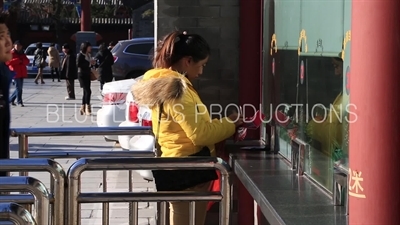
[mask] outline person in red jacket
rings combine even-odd
[[[15,101],[17,98],[17,102],[21,107],[25,107],[24,106],[22,99],[23,85],[23,80],[28,77],[27,76],[27,65],[29,64],[29,60],[23,51],[23,47],[20,41],[15,41],[14,46],[12,50],[12,59],[6,63],[13,74],[16,88],[14,92],[10,97],[10,100],[11,104],[15,106]]]

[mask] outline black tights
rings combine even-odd
[[[57,68],[51,68],[51,77],[54,82],[54,79],[56,78],[59,82],[60,80],[60,76],[59,69]],[[54,72],[56,75],[56,77],[55,77],[54,76]]]
[[[91,93],[91,82],[89,81],[90,82],[85,82],[83,86],[83,90],[82,105],[90,105],[91,95],[92,91]]]

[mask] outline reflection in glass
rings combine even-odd
[[[332,183],[333,163],[343,158],[342,144],[343,142],[343,118],[344,112],[342,91],[343,85],[343,63],[341,58],[315,57],[302,57],[306,62],[306,86],[301,89],[300,96],[302,103],[307,105],[306,109],[300,112],[300,121],[302,118],[305,122],[300,124],[298,137],[310,144],[309,161],[311,167],[309,171],[312,178],[319,182],[329,190],[332,190]]]
[[[273,90],[272,103],[276,106],[275,110],[278,111],[278,116],[281,122],[277,121],[277,115],[274,116],[275,120],[277,138],[275,143],[279,149],[281,155],[291,161],[291,152],[292,148],[291,141],[296,139],[307,144],[307,149],[305,161],[305,171],[309,176],[332,192],[332,186],[333,166],[340,164],[345,167],[347,166],[348,150],[348,108],[346,107],[348,102],[348,94],[343,91],[343,62],[341,58],[337,58],[317,56],[303,56],[299,57],[297,51],[289,50],[280,50],[274,55],[275,67],[275,72],[272,76]],[[283,121],[289,118],[289,122]]]
[[[293,123],[291,118],[294,112],[292,106],[296,103],[297,93],[297,85],[298,79],[297,77],[298,71],[297,67],[298,63],[298,52],[295,50],[281,50],[276,53],[274,59],[274,66],[275,72],[272,78],[273,80],[274,87],[272,99],[274,104],[276,105],[276,110],[282,113],[282,115],[287,116],[291,119],[289,124],[285,123],[286,119],[285,117],[280,117],[281,125],[278,120],[276,129],[278,137],[275,143],[277,144],[281,155],[290,161],[291,157],[291,153],[290,138],[287,129],[293,127]]]

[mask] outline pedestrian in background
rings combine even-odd
[[[6,24],[8,16],[5,12],[0,12],[0,36],[1,34],[0,43],[0,159],[9,159],[10,153],[9,147],[10,123],[10,115],[9,94],[9,90],[12,77],[9,68],[5,63],[12,59],[12,52],[11,54],[12,47],[12,43],[9,30]],[[9,172],[0,172],[0,176],[7,176]]]
[[[54,74],[55,72],[58,80],[59,83],[60,81],[60,76],[59,69],[61,60],[60,59],[60,54],[58,50],[56,49],[55,44],[56,43],[51,43],[49,47],[47,52],[49,57],[49,65],[51,69],[51,76],[53,83],[54,81]]]
[[[14,47],[11,52],[12,54],[12,59],[6,63],[14,76],[13,77],[13,78],[16,88],[12,95],[10,96],[10,100],[11,104],[15,106],[15,101],[17,98],[17,104],[21,106],[21,107],[25,107],[24,106],[22,98],[23,88],[24,79],[27,78],[27,65],[29,64],[29,60],[26,55],[23,51],[23,47],[20,41],[15,41],[14,46]]]
[[[38,70],[38,71],[37,75],[34,81],[37,85],[39,79],[41,80],[41,84],[45,84],[44,80],[43,79],[43,69],[45,68],[46,64],[46,54],[42,47],[42,43],[40,42],[39,41],[36,45],[36,49],[34,53],[34,55],[33,66],[37,66]]]
[[[98,53],[96,54],[95,59],[97,59],[98,63],[98,68],[99,76],[98,80],[100,83],[100,91],[104,90],[103,89],[104,84],[113,81],[112,66],[114,62],[113,56],[109,49],[107,49],[106,44],[104,43],[101,44],[100,44]]]
[[[72,50],[68,44],[64,44],[62,47],[62,51],[64,52],[64,56],[62,60],[61,67],[61,73],[62,77],[65,77],[66,81],[67,90],[68,96],[64,99],[69,100],[75,100],[74,80],[77,79],[77,72],[76,57]]]
[[[95,65],[96,61],[95,60],[91,58],[91,50],[92,46],[91,46],[90,42],[83,42],[80,47],[80,52],[77,56],[78,78],[80,85],[80,86],[83,90],[82,104],[80,110],[80,114],[83,115],[91,115],[91,107],[90,103],[91,97],[91,67]]]
[[[111,51],[115,45],[115,44],[112,40],[109,44],[108,49],[109,50]]]

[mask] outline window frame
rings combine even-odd
[[[148,56],[153,48],[154,48],[154,44],[150,42],[143,42],[141,43],[132,43],[127,45],[123,51],[124,54],[133,55]],[[131,46],[134,45],[150,45],[151,47],[148,52],[147,54],[131,53],[126,50]]]

